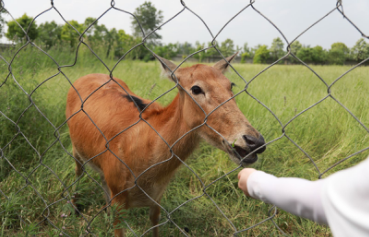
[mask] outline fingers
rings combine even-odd
[[[252,168],[245,168],[241,170],[238,175],[238,179],[245,178],[247,179],[250,175],[256,171],[257,171],[256,169]]]
[[[244,192],[246,196],[250,196],[248,192],[247,185],[247,181],[249,177],[252,173],[256,172],[256,170],[252,168],[246,168],[242,170],[241,170],[238,175],[239,182],[238,183],[238,187]]]

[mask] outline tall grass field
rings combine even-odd
[[[105,205],[103,191],[98,184],[99,176],[91,169],[76,183],[74,159],[66,152],[73,152],[65,119],[66,96],[72,82],[89,73],[106,73],[116,64],[116,60],[104,59],[105,66],[90,52],[82,47],[75,62],[75,52],[65,51],[49,51],[50,55],[61,65],[61,74],[56,64],[45,54],[28,46],[15,56],[11,66],[15,81],[12,76],[8,77],[8,64],[4,61],[11,62],[16,50],[0,53],[5,60],[0,60],[0,183],[0,236],[113,236],[112,216],[101,210]],[[329,85],[352,66],[310,66],[321,78],[303,65],[276,65],[258,75],[268,65],[232,64],[238,73],[247,81],[252,80],[246,91],[236,97],[237,104],[254,127],[259,130],[269,144],[266,150],[252,167],[265,171],[277,176],[288,176],[316,180],[327,169],[337,162],[369,146],[369,136],[367,131],[344,107],[348,109],[364,126],[369,127],[368,67],[357,67],[328,88],[325,83]],[[194,173],[183,165],[169,185],[162,199],[162,205],[170,214],[170,218],[189,236],[231,236],[237,231],[249,228],[275,214],[274,218],[243,232],[237,236],[283,236],[276,226],[289,236],[332,236],[329,228],[275,209],[271,205],[246,197],[237,187],[237,175],[240,170],[228,157],[226,153],[202,142],[186,162],[205,185],[208,196],[203,193],[204,187]],[[166,106],[178,92],[173,83],[160,77],[159,63],[122,60],[114,69],[113,75],[125,81],[133,92],[148,99],[155,99],[167,91],[172,90],[157,100]],[[127,228],[127,236],[141,236],[151,225],[146,207],[127,211],[125,218],[132,231]],[[322,179],[333,173],[356,164],[365,158],[369,153],[363,150],[323,174]],[[183,236],[182,232],[167,218],[166,213],[162,211],[161,219],[160,236]],[[234,94],[245,88],[245,83],[232,69],[226,75],[235,85]],[[83,217],[74,215],[70,200],[76,192],[80,194]],[[326,97],[329,92],[331,96],[311,108],[305,110]],[[32,105],[26,93],[30,95],[36,106]],[[181,206],[185,201],[195,199]],[[150,231],[144,236],[152,236]],[[192,65],[186,62],[183,66]]]

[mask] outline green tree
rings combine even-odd
[[[4,32],[3,31],[5,23],[6,23],[4,19],[3,18],[3,14],[7,13],[6,12],[5,7],[4,9],[3,3],[4,2],[0,1],[0,38],[2,38]]]
[[[143,37],[142,32],[143,29],[143,31],[145,35],[146,36],[155,30],[163,21],[163,17],[162,12],[161,10],[157,10],[152,3],[148,1],[139,6],[134,12],[135,18],[133,16],[131,22],[133,30],[133,35],[136,37]],[[150,35],[147,42],[150,43],[162,38],[157,32],[157,31]],[[141,29],[142,26],[142,30]]]
[[[270,51],[269,51],[267,46],[266,45],[262,45],[260,46],[256,46],[258,47],[256,51],[255,50],[255,55],[253,59],[253,63],[258,64],[266,63],[270,56]]]
[[[298,51],[302,48],[302,44],[298,41],[294,41],[290,46],[290,50],[293,55],[297,56]],[[290,61],[295,63],[300,61],[297,60],[297,59],[292,56],[289,56],[289,60],[292,60]]]
[[[212,42],[208,42],[208,47],[211,47],[205,51],[205,57],[203,58],[210,58],[215,56],[219,56],[219,54],[217,50],[213,47],[211,46],[213,46]],[[218,49],[220,50],[219,46]]]
[[[77,44],[79,38],[85,28],[83,24],[81,24],[74,20],[70,20],[72,21],[69,21],[70,25],[66,23],[62,26],[61,33],[61,39],[69,43],[72,48],[74,48]],[[70,26],[71,24],[74,28],[74,29]]]
[[[272,53],[271,54],[273,60],[277,60],[282,57],[283,57],[285,53],[283,49],[284,48],[284,44],[282,40],[278,37],[274,39],[273,40],[273,41],[270,49],[268,50]]]
[[[331,49],[329,50],[327,60],[329,64],[339,65],[343,65],[345,62],[346,58],[344,52],[336,48],[335,49]]]
[[[326,62],[327,58],[327,54],[325,50],[320,46],[314,46],[316,47],[312,48],[312,62],[316,64],[324,64]]]
[[[333,43],[331,46],[331,48],[328,53],[327,59],[330,64],[343,65],[345,62],[347,58],[348,60],[350,50],[349,49],[344,43],[338,42],[337,43]]]
[[[126,34],[124,30],[119,30],[118,33],[118,37],[117,46],[115,50],[115,56],[119,58],[122,56],[135,45],[139,43],[134,37],[128,34]],[[135,56],[131,54],[129,56],[127,55],[128,58],[134,58]]]
[[[95,28],[94,33],[95,34],[91,37],[90,35],[90,38],[94,39],[95,43],[102,44],[106,47],[106,57],[110,57],[109,56],[111,53],[113,48],[116,46],[119,39],[118,31],[114,28],[109,30],[104,24],[100,25],[97,24],[93,27]]]
[[[327,58],[327,54],[325,50],[320,46],[316,46],[313,48],[312,48],[309,46],[302,46],[302,47],[297,53],[297,57],[306,63],[323,64],[326,62]]]
[[[82,31],[79,32],[82,33],[85,29],[89,29],[84,33],[83,38],[87,40],[85,40],[94,50],[96,52],[100,51],[100,53],[105,54],[106,57],[114,57],[119,54],[119,49],[123,45],[119,45],[119,38],[118,31],[114,28],[109,30],[104,24],[99,25],[95,18],[88,17],[80,27]]]
[[[224,55],[222,56],[226,56],[233,55],[235,53],[234,44],[233,40],[229,39],[226,39],[226,40],[222,42],[220,48],[219,47],[220,52]]]
[[[245,63],[246,61],[246,59],[251,58],[255,57],[254,56],[251,50],[248,46],[248,43],[244,43],[244,44],[241,50],[241,63]]]
[[[205,57],[206,57],[206,53],[205,51],[201,51],[201,52],[195,54],[194,57],[195,58],[199,60],[199,62],[202,62]],[[205,48],[205,44],[203,42],[202,44],[198,41],[196,41],[195,44],[195,48],[194,52],[196,52]]]
[[[132,17],[131,21],[133,32],[133,36],[140,42],[144,36],[150,35],[146,40],[146,46],[142,45],[135,49],[135,58],[141,59],[147,61],[154,59],[153,55],[149,50],[145,48],[145,46],[155,51],[155,45],[158,45],[161,37],[156,30],[153,34],[152,32],[158,28],[163,21],[163,16],[161,10],[157,10],[151,2],[147,1],[141,5],[135,10],[134,15],[137,17]]]
[[[84,25],[86,29],[89,28],[89,29],[85,32],[84,37],[90,38],[97,33],[97,29],[96,28],[98,25],[98,21],[96,21],[96,18],[91,17],[87,17],[85,20]],[[82,33],[81,31],[80,33]]]
[[[112,49],[115,45],[116,44],[119,37],[117,30],[114,28],[110,30],[106,30],[105,40],[107,45],[106,57],[109,57],[110,53],[111,53]]]
[[[154,51],[156,54],[167,59],[171,59],[177,55],[178,53],[178,46],[179,45],[170,43],[166,45],[157,46]]]
[[[27,32],[28,37],[32,40],[36,39],[38,35],[37,26],[35,22],[36,21],[32,22],[33,18],[29,17],[25,14],[23,16],[19,18],[14,21],[10,21],[7,23],[8,29],[7,33],[5,35],[9,40],[13,40],[17,42],[24,42],[27,38],[24,32]],[[17,22],[18,22],[21,27],[18,26]],[[23,27],[24,31],[22,29]]]
[[[111,39],[114,34],[115,33],[109,34],[109,29],[103,24],[99,25],[97,20],[95,23],[96,18],[88,17],[83,24],[85,28],[89,28],[84,35],[84,38],[88,38],[89,42],[93,44],[91,45],[98,44],[96,45],[106,44],[107,41],[111,40]],[[117,39],[117,35],[115,38]]]
[[[292,54],[297,55],[297,52],[302,48],[302,44],[298,41],[294,41],[290,46],[291,53],[294,53]]]
[[[341,51],[345,54],[349,54],[350,50],[349,49],[344,43],[340,42],[335,42],[337,43],[333,43],[331,46],[331,49],[336,49]]]
[[[312,63],[313,61],[313,49],[309,46],[302,46],[300,50],[298,51],[296,56],[301,60],[306,63]]]
[[[253,56],[254,59],[255,53],[255,52],[263,45],[259,44],[254,47],[250,49],[251,53]]]
[[[61,38],[62,26],[59,25],[54,22],[56,21],[50,21],[52,22],[47,22],[40,24],[38,28],[37,27],[38,33],[38,40],[42,42],[45,45],[46,49],[49,49],[59,41],[61,40]]]
[[[362,38],[358,40],[351,50],[351,55],[352,59],[359,62],[359,61],[363,61],[365,59],[369,57],[369,47],[365,40]]]
[[[187,57],[189,55],[194,52],[195,49],[194,49],[190,43],[186,42],[182,43],[178,43],[178,52],[180,55],[181,53],[183,58]]]

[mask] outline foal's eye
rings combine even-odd
[[[200,87],[195,85],[195,86],[192,87],[191,90],[194,95],[197,95],[204,92],[202,90]]]

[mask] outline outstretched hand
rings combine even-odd
[[[252,173],[258,171],[252,168],[245,168],[241,170],[238,175],[239,182],[238,183],[238,187],[243,191],[245,195],[250,197],[249,193],[248,192],[247,185],[247,181],[249,177]]]

